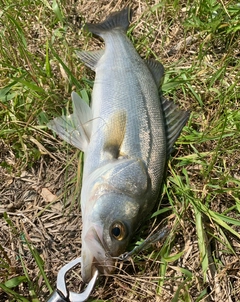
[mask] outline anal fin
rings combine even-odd
[[[76,54],[85,65],[87,66],[95,72],[96,66],[98,62],[102,56],[104,52],[104,49],[100,50],[94,51],[76,51]]]

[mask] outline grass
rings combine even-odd
[[[154,57],[163,63],[166,73],[162,88],[164,95],[192,112],[189,122],[182,132],[168,166],[168,175],[159,209],[154,215],[161,219],[165,207],[171,210],[163,214],[172,224],[171,234],[163,244],[156,244],[148,250],[133,257],[133,261],[118,265],[118,273],[109,279],[101,278],[92,296],[93,301],[209,301],[240,301],[239,267],[240,213],[240,157],[239,153],[240,129],[240,66],[239,53],[240,7],[238,1],[195,0],[191,2],[178,0],[172,1],[165,0],[158,3],[147,1],[131,1],[136,15],[129,31],[130,38],[142,57]],[[78,29],[78,23],[101,20],[111,11],[125,6],[126,0],[108,5],[104,2],[83,2],[26,0],[22,1],[0,0],[0,159],[1,194],[0,215],[0,301],[46,301],[49,294],[55,287],[57,273],[61,266],[80,254],[81,215],[76,201],[81,185],[82,154],[56,138],[46,127],[46,123],[54,116],[58,116],[71,108],[70,94],[72,90],[77,90],[85,100],[89,100],[93,83],[93,74],[78,61],[74,54],[74,49],[97,49],[102,43]],[[69,281],[77,290],[80,280],[75,273]],[[158,222],[155,217],[148,224],[148,230],[153,230]]]

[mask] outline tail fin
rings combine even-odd
[[[130,7],[127,7],[122,10],[117,12],[111,13],[103,22],[95,24],[87,23],[86,26],[87,29],[94,34],[101,36],[106,32],[110,31],[117,28],[121,29],[125,32],[126,32],[129,26],[132,16],[132,11]]]

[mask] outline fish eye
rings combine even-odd
[[[127,235],[127,231],[126,226],[121,222],[117,221],[113,223],[110,228],[110,233],[112,237],[119,241],[123,240],[126,236]]]

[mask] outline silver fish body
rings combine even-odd
[[[161,64],[153,61],[146,62],[142,60],[127,37],[125,32],[128,26],[130,17],[130,9],[125,9],[120,12],[110,15],[102,24],[88,24],[88,29],[103,38],[105,43],[105,50],[90,52],[77,52],[78,56],[96,73],[92,95],[92,102],[91,109],[86,106],[77,94],[73,93],[74,112],[71,116],[64,119],[57,118],[48,126],[66,140],[85,152],[83,179],[81,195],[81,204],[83,228],[82,233],[82,276],[84,281],[89,281],[96,268],[105,273],[111,273],[114,268],[113,256],[117,256],[126,251],[127,246],[136,230],[153,208],[158,198],[160,191],[169,151],[173,145],[188,117],[188,113],[180,111],[174,104],[161,98],[158,91],[158,84],[163,76],[163,68]]]

